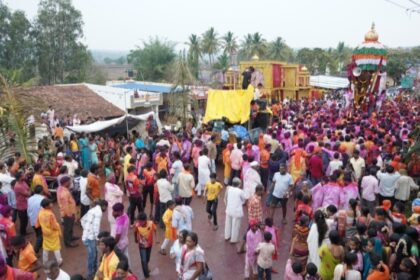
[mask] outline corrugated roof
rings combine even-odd
[[[22,105],[25,113],[34,115],[34,117],[39,118],[41,113],[47,111],[50,104],[60,117],[64,117],[68,115],[72,116],[77,113],[81,119],[87,119],[87,117],[100,118],[106,118],[120,116],[125,114],[125,112],[112,104],[84,85],[80,84],[75,85],[63,85],[41,86],[15,89],[15,93],[18,100]]]
[[[153,92],[168,93],[172,92],[173,86],[174,85],[168,84],[151,83],[141,82],[130,82],[126,83],[118,84],[111,85],[114,87],[127,89],[145,91]]]
[[[311,76],[310,79],[310,86],[321,88],[329,89],[333,89],[348,88],[349,86],[349,81],[347,78],[328,76],[321,75],[317,76]]]

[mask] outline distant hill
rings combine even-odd
[[[90,50],[94,59],[96,63],[105,63],[104,59],[107,58],[114,60],[118,59],[118,58],[122,57],[126,58],[126,57],[129,53],[129,51],[113,50]]]

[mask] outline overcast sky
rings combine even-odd
[[[162,37],[177,43],[177,48],[183,48],[190,34],[201,34],[212,25],[221,36],[228,31],[234,32],[240,41],[246,33],[261,32],[268,41],[280,35],[292,48],[313,47],[335,47],[340,40],[353,47],[362,41],[372,22],[375,22],[382,43],[390,47],[420,45],[420,0],[276,0],[214,0],[210,1],[196,0],[73,0],[73,5],[83,13],[85,41],[90,49],[113,50],[130,50],[151,36]],[[36,16],[38,8],[38,0],[3,0],[13,9],[22,9],[31,19]],[[418,13],[410,13],[403,9],[417,7]]]

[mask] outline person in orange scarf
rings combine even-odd
[[[297,148],[293,150],[292,155],[290,162],[290,173],[292,177],[294,182],[301,176],[301,174],[306,172],[306,165],[305,158],[307,154],[303,148],[303,142],[299,141],[298,146]]]
[[[231,144],[227,144],[226,148],[223,150],[222,155],[223,162],[224,166],[224,183],[227,184],[228,184],[231,174],[231,167],[230,156],[231,152],[233,149],[233,145]]]
[[[393,168],[394,166],[395,171],[397,171],[397,172],[401,169],[406,169],[406,165],[405,164],[401,162],[401,157],[397,155],[396,155],[393,160],[390,164]]]
[[[36,271],[40,269],[41,265],[30,242],[27,241],[24,236],[19,235],[12,238],[11,243],[14,249],[17,254],[17,268],[28,272],[32,272],[35,278],[37,278],[37,274]]]

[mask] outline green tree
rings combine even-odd
[[[399,83],[400,80],[403,74],[405,74],[410,64],[411,57],[410,52],[402,49],[393,49],[389,50],[389,58],[387,64],[387,73],[394,81],[394,85],[398,83]]]
[[[345,45],[345,43],[340,41],[334,51],[334,55],[336,60],[337,60],[337,72],[339,73],[343,71],[345,71],[346,66],[351,62],[352,50],[351,48]]]
[[[224,73],[228,70],[229,66],[229,56],[226,54],[224,53],[217,58],[217,62],[214,64],[214,68],[223,72]]]
[[[199,62],[202,55],[202,53],[200,43],[200,38],[195,34],[191,34],[189,38],[189,40],[186,44],[189,46],[188,55],[188,63],[191,70],[194,76],[194,77],[198,78],[199,76]]]
[[[169,102],[170,104],[169,109],[169,113],[174,116],[181,117],[181,121],[185,124],[188,119],[192,117],[196,117],[193,113],[193,108],[196,112],[198,107],[197,101],[191,93],[190,86],[195,83],[195,78],[190,70],[187,57],[185,51],[181,51],[175,60],[172,66],[173,72],[173,76],[172,81],[173,85],[174,85],[170,94]]]
[[[265,39],[263,37],[261,33],[257,32],[252,35],[251,55],[257,55],[260,59],[264,57],[267,52],[267,43]]]
[[[31,143],[33,148],[35,140],[30,137],[23,110],[20,103],[18,101],[15,96],[14,89],[16,85],[14,81],[8,82],[0,73],[0,103],[2,106],[2,112],[0,116],[0,160],[4,160],[12,156],[14,152],[20,152],[27,162],[31,163],[34,155],[31,151]],[[14,136],[15,141],[11,142],[9,139],[9,131],[16,135]]]
[[[9,30],[8,22],[10,18],[10,11],[8,7],[0,0],[0,65],[4,65],[7,63],[7,59],[5,55],[6,44],[8,37],[8,28]]]
[[[163,81],[166,73],[169,68],[174,60],[176,56],[174,51],[175,45],[174,43],[164,40],[162,40],[156,37],[157,38],[149,38],[149,41],[143,42],[143,48],[139,47],[135,50],[131,50],[127,58],[128,62],[132,64],[134,68],[137,72],[137,79],[142,80],[159,81]]]
[[[11,13],[7,7],[0,2],[0,72],[7,76],[8,76],[7,71],[19,70],[19,82],[24,82],[34,77],[36,68],[36,62],[34,58],[34,48],[32,32],[32,26],[31,24],[22,11],[16,11]]]
[[[248,60],[252,57],[253,53],[252,52],[253,38],[252,34],[249,33],[245,35],[243,41],[242,39],[239,55],[240,60]]]
[[[86,70],[91,62],[90,55],[87,50],[87,47],[79,41],[83,36],[83,24],[81,12],[74,8],[70,0],[40,0],[39,9],[35,24],[36,40],[36,52],[38,63],[38,68],[41,79],[41,83],[48,84],[83,81],[86,76]]]
[[[276,39],[268,44],[268,58],[274,60],[286,61],[287,62],[291,61],[293,57],[293,51],[286,43],[283,38],[279,37],[276,38]]]
[[[202,52],[208,55],[209,59],[209,63],[212,67],[214,60],[214,55],[218,52],[220,45],[219,39],[217,33],[213,27],[212,27],[206,31],[202,36],[201,46]]]
[[[232,65],[236,63],[233,60],[233,54],[237,53],[238,49],[238,46],[236,38],[233,33],[234,32],[229,31],[222,37],[223,43],[223,50],[224,54],[228,55],[229,61],[229,63]]]

